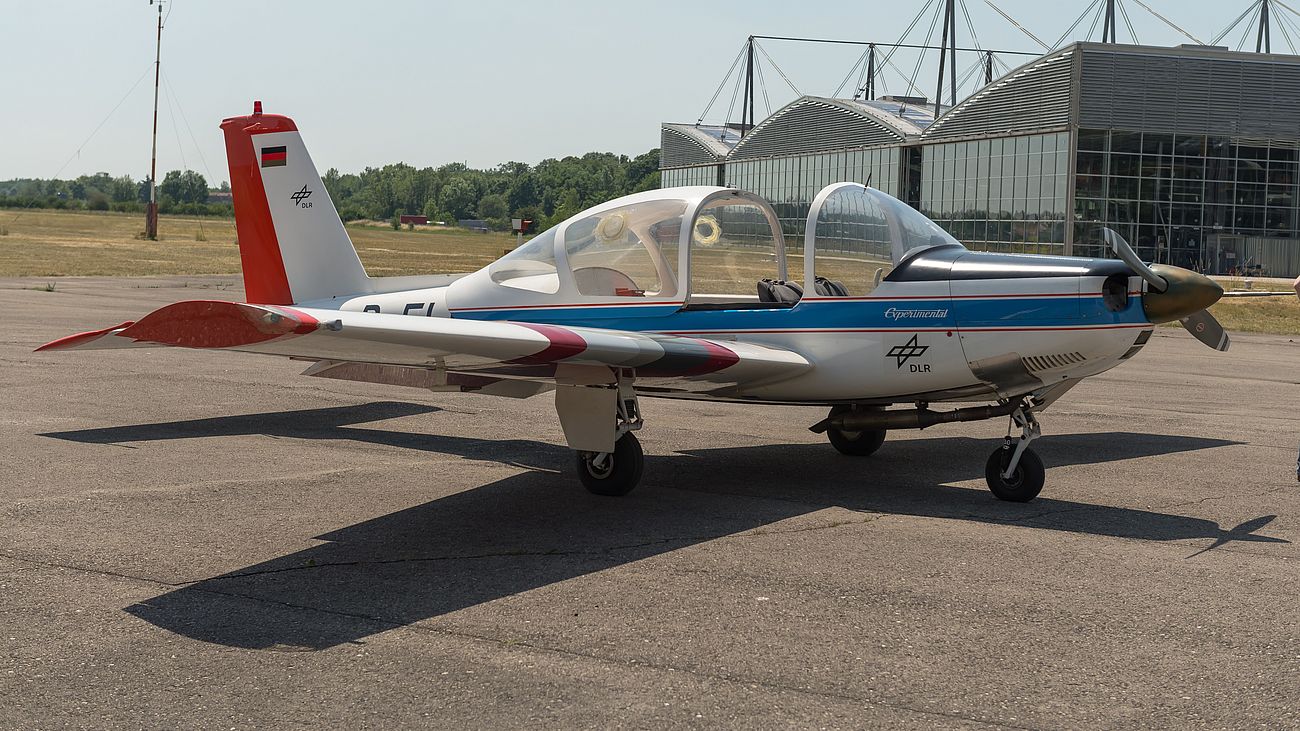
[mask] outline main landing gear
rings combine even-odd
[[[594,494],[605,496],[622,496],[628,494],[640,481],[644,466],[644,453],[634,433],[628,432],[617,438],[613,452],[575,452],[578,477],[586,489]]]
[[[886,429],[870,429],[857,431],[828,427],[826,431],[827,437],[834,448],[843,454],[851,456],[868,456],[877,451],[884,443],[886,436]],[[837,405],[832,407],[829,417],[831,419],[864,407],[849,405]]]
[[[1019,439],[1013,439],[1009,431],[1003,445],[990,456],[986,464],[985,476],[988,487],[998,499],[1015,502],[1028,502],[1038,495],[1045,483],[1045,468],[1042,461],[1034,451],[1029,448],[1029,444],[1041,435],[1040,426],[1033,412],[1018,408],[1011,414],[1012,421],[1023,429]]]
[[[575,449],[576,470],[580,481],[590,493],[605,496],[622,496],[628,494],[640,481],[644,467],[644,453],[633,432],[644,426],[630,374],[619,371],[614,377],[614,383],[595,383],[579,386],[562,386],[557,389],[557,410],[569,444]]]

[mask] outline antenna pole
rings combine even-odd
[[[155,68],[155,80],[151,159],[149,199],[146,209],[146,225],[145,234],[148,239],[156,240],[158,229],[158,208],[156,194],[156,165],[160,63],[161,32],[163,27],[163,0],[157,0],[158,14]],[[152,5],[156,0],[151,0]]]
[[[1116,34],[1115,0],[1106,0],[1105,16],[1103,26],[1102,43],[1117,43]]]
[[[993,51],[986,51],[985,58],[985,84],[987,85],[992,83],[994,70],[993,59]]]

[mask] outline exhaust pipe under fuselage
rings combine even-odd
[[[829,417],[808,428],[815,433],[822,433],[832,428],[842,431],[860,431],[914,429],[924,429],[937,424],[986,420],[1009,415],[1022,406],[1017,400],[1004,404],[963,408],[943,412],[922,408],[899,410],[854,410]]]

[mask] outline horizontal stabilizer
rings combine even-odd
[[[117,335],[135,323],[129,321],[119,325],[103,329],[75,334],[56,339],[37,348],[36,352],[51,350],[92,349],[109,349],[148,346],[153,344],[139,343],[131,340],[118,338],[106,338],[106,336]]]

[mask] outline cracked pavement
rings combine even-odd
[[[66,280],[53,293],[33,290],[45,280],[0,280],[0,301],[12,324],[0,338],[0,727],[24,729],[220,727],[891,728],[1300,727],[1300,488],[1293,475],[1300,432],[1300,344],[1283,337],[1237,336],[1229,354],[1214,353],[1178,330],[1162,329],[1130,363],[1080,385],[1043,416],[1044,437],[1034,445],[1049,469],[1044,494],[1028,505],[1000,504],[983,488],[983,464],[1006,430],[1002,420],[893,433],[873,458],[843,458],[807,428],[824,410],[645,400],[646,481],[626,499],[598,498],[578,486],[547,395],[522,402],[298,377],[302,363],[239,354],[165,350],[32,354],[43,341],[137,317],[157,306],[196,295],[232,299],[241,293],[229,276]]]

